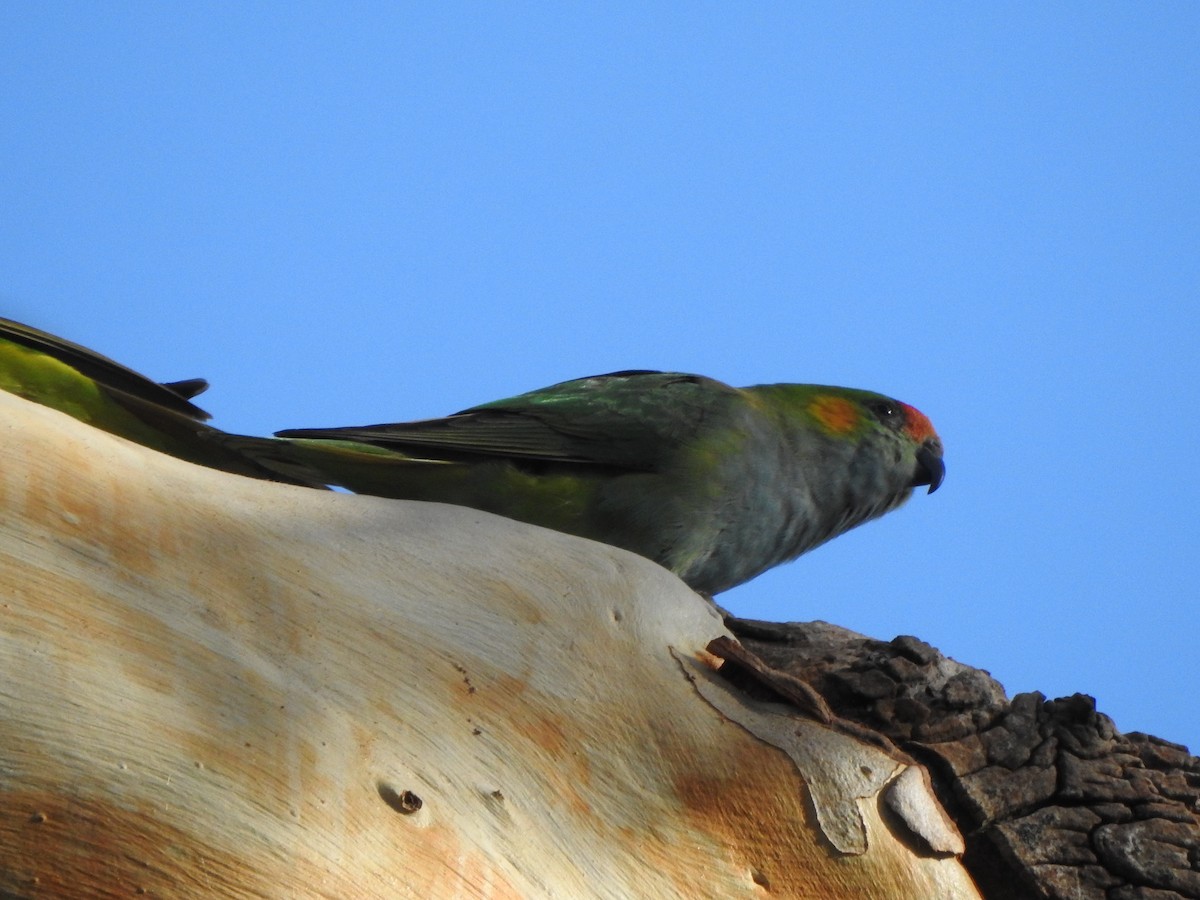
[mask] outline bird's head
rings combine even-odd
[[[804,399],[803,414],[817,431],[836,443],[845,442],[860,449],[852,458],[854,467],[880,464],[901,482],[897,487],[928,486],[928,494],[937,490],[946,476],[942,443],[928,417],[911,405],[877,393],[845,388],[817,387]]]

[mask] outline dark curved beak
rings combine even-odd
[[[916,453],[918,468],[913,483],[913,487],[929,484],[928,493],[934,493],[943,482],[945,475],[945,466],[942,456],[942,449],[940,443],[926,442],[920,446]]]

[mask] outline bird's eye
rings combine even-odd
[[[884,399],[869,400],[865,405],[882,423],[891,424],[896,421],[900,413],[898,405],[892,401]]]

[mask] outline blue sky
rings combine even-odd
[[[91,346],[161,380],[206,375],[215,425],[243,432],[401,420],[441,414],[571,377],[631,367],[695,371],[737,384],[789,381],[843,384],[887,392],[926,411],[944,437],[949,475],[943,489],[720,598],[739,615],[776,619],[825,619],[883,639],[911,633],[996,676],[1010,692],[1091,693],[1124,731],[1145,730],[1200,750],[1197,431],[1200,252],[1200,6],[1191,3],[840,4],[194,4],[12,2],[0,10],[0,311]]]

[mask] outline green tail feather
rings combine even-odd
[[[232,435],[205,424],[210,415],[190,401],[208,386],[203,379],[158,383],[94,351],[20,323],[0,318],[0,388],[123,438],[193,463],[249,477],[322,488],[325,482],[304,465],[288,458],[281,441]]]

